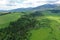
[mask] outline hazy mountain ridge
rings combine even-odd
[[[50,9],[60,10],[60,4],[44,4],[44,5],[33,8],[19,8],[6,11],[7,10],[0,10],[0,12],[6,12],[4,11],[9,12],[18,12],[27,11],[38,10],[52,10]]]

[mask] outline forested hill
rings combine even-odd
[[[60,40],[60,35],[59,37],[60,31],[60,10],[47,10],[43,11],[39,11],[25,12],[16,12],[2,13],[4,14],[0,13],[0,23],[1,21],[0,26],[0,40],[46,40],[44,39],[49,40]]]

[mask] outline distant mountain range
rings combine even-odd
[[[0,10],[0,12],[20,12],[27,11],[38,10],[50,10],[55,9],[56,10],[60,10],[60,4],[44,4],[44,5],[33,8],[20,8],[9,10]]]

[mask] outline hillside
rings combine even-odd
[[[25,12],[12,12],[9,14],[5,14],[0,16],[0,23],[1,21],[0,26],[0,40],[60,40],[60,10],[46,10],[44,11],[39,11]],[[1,14],[1,13],[0,12],[0,14]]]
[[[21,13],[0,13],[0,28],[3,28],[8,26],[10,22],[12,22],[17,20],[21,17],[20,16],[24,15]]]

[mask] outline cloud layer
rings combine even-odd
[[[48,3],[56,3],[60,4],[60,0],[49,0],[51,1],[47,0],[0,0],[0,11],[1,9],[4,10],[8,10],[17,8],[21,8],[34,7],[38,6]]]

